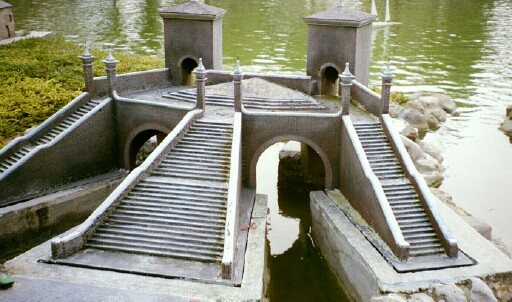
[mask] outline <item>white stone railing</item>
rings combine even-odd
[[[242,115],[239,111],[234,113],[233,132],[230,169],[226,219],[224,241],[224,249],[222,261],[222,279],[232,279],[234,272],[234,264],[236,249],[236,242],[238,234],[238,223],[242,182],[242,163],[241,159],[242,147],[241,143],[242,141]]]

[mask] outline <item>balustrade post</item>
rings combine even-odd
[[[381,76],[382,80],[381,106],[381,114],[388,114],[389,112],[389,104],[391,96],[391,91],[392,81],[394,77],[391,70],[389,63],[388,64],[388,65]]]
[[[112,50],[110,48],[107,56],[103,61],[106,69],[107,83],[109,97],[113,98],[113,92],[116,88],[116,66],[119,61],[114,58],[112,54]]]
[[[199,58],[199,65],[197,69],[194,72],[196,76],[197,90],[197,103],[196,108],[201,109],[205,109],[205,93],[206,79],[207,81],[206,75],[206,71],[204,66],[202,62],[202,58]]]
[[[85,44],[85,48],[84,53],[80,56],[79,57],[82,61],[83,71],[85,83],[85,91],[89,93],[91,97],[94,97],[94,93],[93,70],[93,62],[95,58],[95,57],[90,54],[88,48],[87,44]]]
[[[344,71],[340,76],[339,74],[341,89],[342,113],[342,115],[347,115],[349,114],[349,110],[351,95],[352,80],[355,78],[350,71],[349,64],[347,61],[346,66]]]
[[[241,112],[243,95],[242,92],[242,84],[243,74],[240,67],[240,63],[238,59],[237,60],[235,70],[233,74],[232,74],[234,81],[234,108],[235,112]]]

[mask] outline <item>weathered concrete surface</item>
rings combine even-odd
[[[446,223],[453,232],[458,241],[461,250],[476,261],[475,265],[464,267],[399,274],[393,269],[350,221],[340,207],[348,211],[355,221],[359,221],[346,200],[338,193],[329,192],[329,196],[336,199],[339,205],[332,201],[322,192],[313,192],[311,200],[313,239],[337,276],[357,301],[370,301],[373,296],[382,293],[418,292],[433,287],[437,284],[453,284],[465,281],[473,277],[485,277],[503,274],[512,274],[512,260],[506,256],[441,202],[437,205]]]
[[[79,186],[65,189],[24,202],[9,206],[0,208],[0,253],[0,259],[7,257],[18,251],[32,247],[35,243],[44,241],[55,235],[80,223],[106,198],[123,179],[124,173],[115,173]]]
[[[75,267],[48,264],[37,262],[38,259],[47,258],[50,252],[50,242],[45,242],[26,253],[5,263],[4,268],[9,275],[14,278],[15,284],[8,290],[0,291],[0,301],[29,301],[37,297],[37,301],[58,301],[65,297],[68,301],[71,296],[73,301],[217,301],[259,301],[263,299],[264,285],[263,280],[266,261],[265,240],[267,216],[266,196],[257,195],[251,220],[251,225],[255,225],[249,231],[245,261],[246,265],[241,286],[237,287],[215,284],[200,283],[182,279],[166,279],[108,271],[94,270]]]

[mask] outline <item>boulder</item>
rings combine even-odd
[[[498,301],[494,295],[491,289],[481,280],[477,278],[470,278],[471,282],[470,301],[491,302],[496,302]]]
[[[431,174],[434,172],[440,172],[444,171],[444,167],[441,165],[439,161],[428,154],[424,153],[422,157],[414,161],[416,167],[420,173],[425,174]]]
[[[438,121],[442,123],[446,122],[447,116],[446,112],[440,108],[438,108],[430,110],[430,114],[434,116]]]
[[[420,159],[423,158],[423,152],[418,144],[417,144],[408,138],[402,135],[401,134],[401,138],[403,143],[413,162],[415,162]]]
[[[440,108],[440,104],[439,100],[440,99],[435,96],[431,95],[427,95],[423,96],[420,96],[418,100],[426,109],[431,110]]]
[[[420,130],[428,130],[429,128],[426,117],[419,111],[417,109],[407,108],[403,110],[402,110],[398,116],[398,118],[404,120],[409,123],[412,127],[417,128]]]
[[[418,143],[423,152],[428,154],[436,159],[440,162],[442,162],[444,158],[443,158],[442,154],[445,148],[442,142],[442,138],[439,136],[441,135],[429,133],[425,138]]]
[[[389,114],[392,118],[396,118],[398,117],[400,113],[403,109],[399,104],[391,102],[389,108]]]
[[[424,179],[428,187],[432,187],[436,188],[439,187],[444,179],[444,176],[439,172],[435,171],[429,174],[424,174],[422,173]]]
[[[445,95],[436,93],[437,94],[433,94],[438,98],[440,107],[446,112],[450,114],[454,114],[457,108],[456,104],[455,103],[452,99]]]
[[[386,294],[388,295],[379,296],[375,297],[375,296],[371,298],[371,302],[407,302],[407,300],[401,296],[396,294]]]
[[[512,138],[512,120],[508,119],[510,120],[506,120],[500,125],[499,129],[505,133],[508,136]]]
[[[425,114],[426,108],[426,106],[419,100],[421,99],[414,99],[416,100],[411,100],[406,103],[405,106],[406,108],[415,109],[419,111],[420,113]]]
[[[440,284],[436,286],[435,287],[435,293],[438,300],[443,299],[447,302],[467,302],[467,300],[465,296],[464,291],[456,285],[454,284]]]
[[[424,293],[418,293],[411,295],[408,301],[409,302],[435,302],[433,298],[428,295]]]
[[[510,106],[507,106],[506,111],[506,115],[509,120],[512,120],[512,105],[508,105]]]
[[[430,130],[436,130],[440,128],[441,124],[439,120],[433,115],[429,112],[426,114],[426,118],[428,126]]]
[[[408,124],[401,130],[401,134],[409,139],[414,142],[418,141],[419,137],[418,129],[414,128]]]

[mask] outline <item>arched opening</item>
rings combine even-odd
[[[193,84],[193,75],[192,71],[198,66],[198,64],[195,59],[187,58],[181,62],[181,73],[182,85],[188,86],[192,86]]]
[[[9,22],[13,22],[13,19],[12,14],[9,14]]]
[[[12,37],[9,26],[7,25],[5,25],[7,34],[9,39],[10,38]]]
[[[166,136],[167,134],[163,132],[156,130],[151,129],[141,132],[135,136],[130,145],[129,156],[129,166],[130,170],[134,169],[142,163],[151,153]]]
[[[327,66],[321,70],[321,93],[324,95],[332,96],[336,96],[338,95],[339,77],[339,73],[337,69],[335,67],[331,66]]]
[[[269,220],[270,225],[267,234],[267,238],[269,245],[268,269],[270,275],[267,294],[270,300],[283,301],[348,301],[347,297],[336,281],[336,277],[331,274],[326,262],[321,257],[312,240],[311,233],[312,218],[309,203],[309,190],[323,190],[323,182],[316,186],[304,185],[302,159],[304,149],[309,148],[308,152],[316,152],[308,145],[294,141],[281,141],[266,147],[257,160],[256,172],[257,180],[256,190],[258,194],[264,194],[268,196]],[[315,164],[325,173],[324,165],[321,160]],[[283,182],[283,177],[292,178]]]

